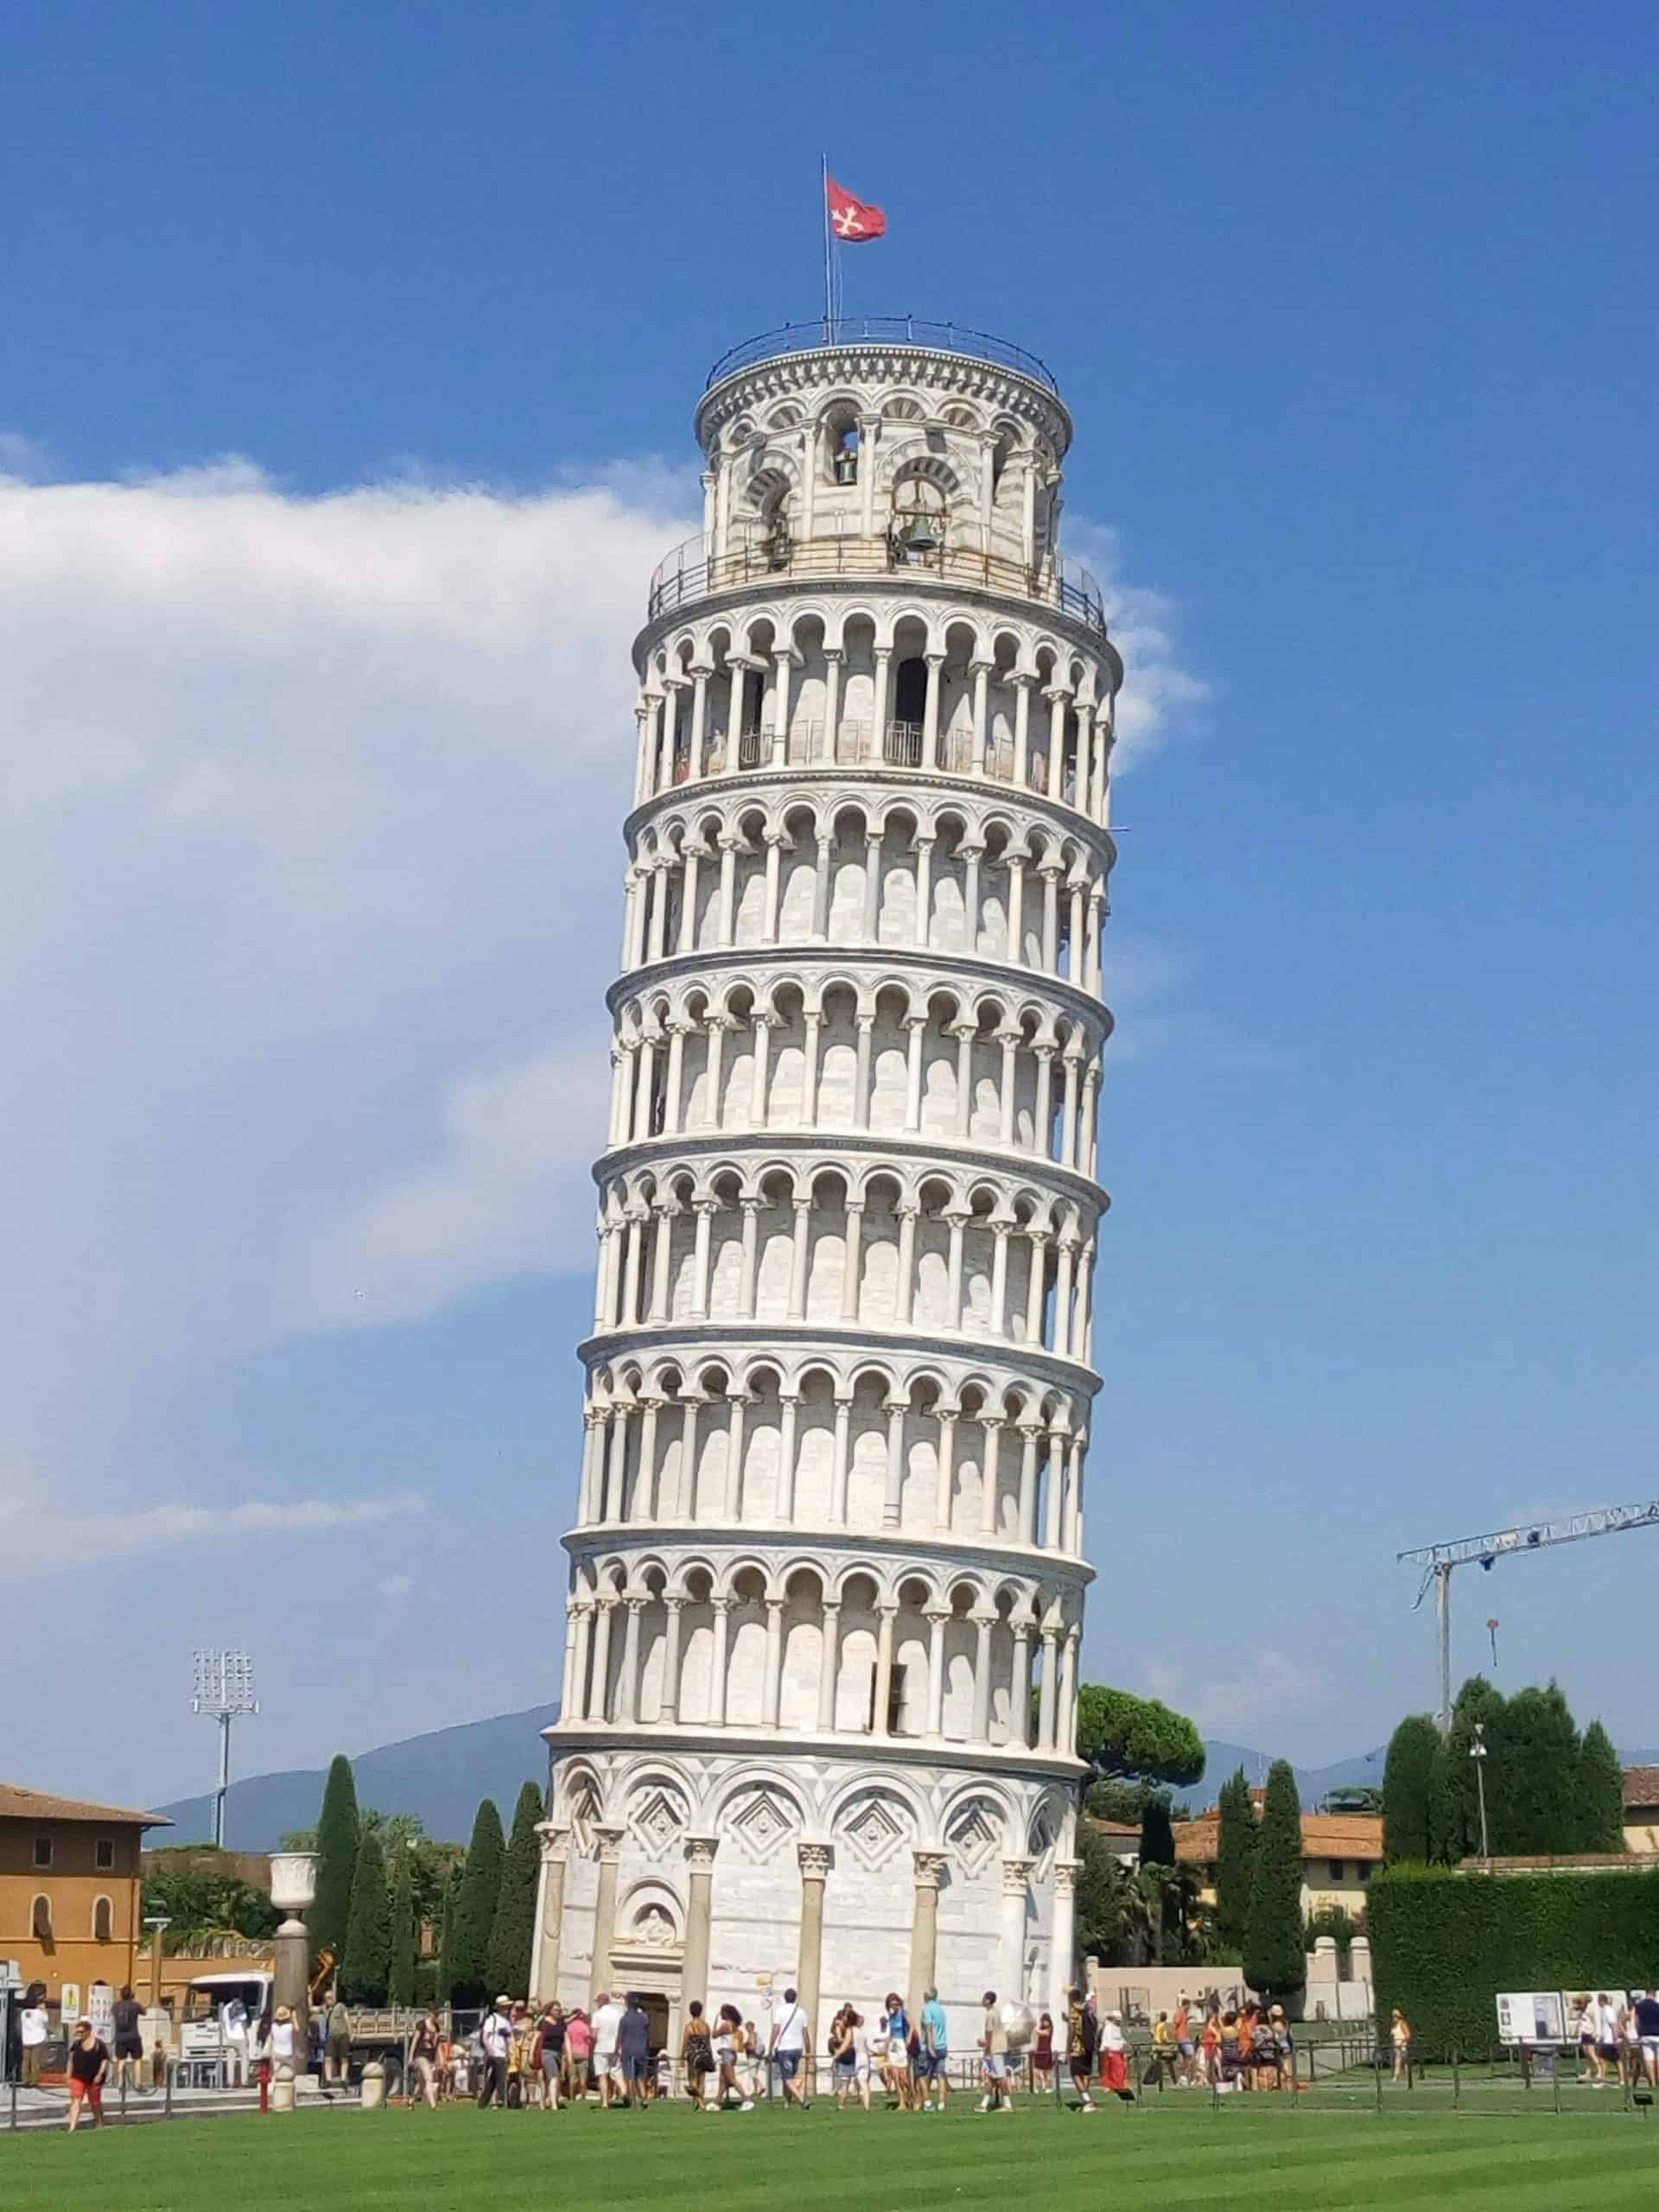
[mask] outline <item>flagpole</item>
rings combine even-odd
[[[821,155],[821,201],[823,237],[823,245],[825,344],[831,342],[834,315],[832,244],[828,193],[827,152]]]

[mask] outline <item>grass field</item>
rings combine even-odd
[[[485,2202],[529,2207],[553,2199],[594,2206],[719,2207],[719,2212],[833,2212],[1040,2205],[1045,2212],[1128,2202],[1151,2207],[1309,2208],[1424,2206],[1434,2212],[1558,2212],[1562,2204],[1593,2205],[1598,2212],[1647,2212],[1659,2199],[1659,2127],[1631,2114],[1530,2117],[1323,2112],[1168,2100],[1157,2111],[1102,2110],[1089,2120],[1042,2107],[981,2119],[963,2099],[944,2116],[837,2113],[822,2101],[804,2117],[772,2110],[698,2117],[679,2106],[631,2114],[385,2111],[175,2122],[76,2135],[0,2136],[0,2202],[14,2212],[223,2212],[226,2204],[396,2208],[396,2212],[446,2212]]]

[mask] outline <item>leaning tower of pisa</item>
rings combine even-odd
[[[671,2037],[690,1997],[754,2013],[792,1980],[822,2035],[832,2005],[938,1983],[962,2048],[986,1987],[1049,2005],[1072,1966],[1076,1683],[1084,1588],[1084,1468],[1092,1428],[1091,1288],[1105,1195],[1096,1179],[1096,1105],[1109,1016],[1101,999],[1115,697],[1122,675],[1095,585],[1059,553],[1060,477],[1072,424],[1051,373],[1020,348],[955,327],[902,321],[787,327],[716,363],[697,407],[705,527],[658,569],[635,652],[638,732],[607,1147],[597,1165],[599,1252],[578,1516],[572,1532],[562,1718],[554,1728],[533,1988],[571,2004],[621,1986],[645,1991]]]

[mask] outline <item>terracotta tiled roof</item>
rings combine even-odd
[[[1624,1802],[1626,1809],[1659,1807],[1659,1765],[1649,1764],[1627,1767],[1624,1769]]]
[[[172,1824],[168,1818],[148,1812],[118,1808],[32,1791],[20,1786],[0,1783],[0,1819],[71,1821],[99,1821],[110,1825],[133,1825],[144,1827]]]
[[[1383,1854],[1383,1825],[1380,1815],[1302,1815],[1303,1856],[1308,1859],[1349,1859],[1380,1860]],[[1205,1865],[1218,1857],[1219,1818],[1207,1815],[1174,1825],[1178,1863]]]
[[[1104,1837],[1139,1840],[1141,1830],[1137,1825],[1098,1818],[1085,1814],[1088,1824],[1094,1832]]]

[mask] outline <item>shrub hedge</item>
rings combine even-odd
[[[1414,2056],[1432,2058],[1487,2050],[1497,2041],[1496,1994],[1503,1991],[1659,1986],[1659,1870],[1489,1875],[1408,1864],[1382,1869],[1369,1885],[1368,1916],[1377,2017],[1383,2021],[1398,2005],[1413,2029]]]

